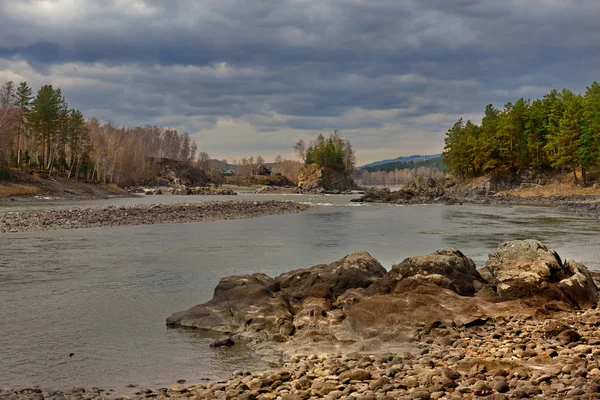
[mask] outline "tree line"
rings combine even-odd
[[[0,86],[0,179],[10,168],[35,170],[49,174],[58,173],[70,179],[84,179],[91,182],[112,183],[119,185],[130,185],[143,183],[153,178],[159,161],[164,158],[190,164],[196,159],[197,146],[187,133],[179,134],[177,130],[152,126],[120,127],[110,123],[101,123],[95,119],[85,120],[81,111],[69,107],[60,89],[49,85],[42,86],[35,96],[27,82],[21,82],[18,86],[9,81]]]
[[[369,171],[365,169],[359,170],[358,177],[362,185],[402,185],[406,184],[420,176],[431,177],[437,180],[445,179],[446,173],[434,166],[417,165],[415,168],[398,169],[386,171],[386,170]]]
[[[444,165],[441,157],[436,157],[429,159],[423,160],[399,161],[376,165],[363,168],[362,167],[362,171],[375,172],[381,171],[390,172],[398,170],[412,169],[416,169],[420,167],[430,167],[441,171],[445,171],[445,165]]]
[[[462,178],[482,175],[489,172],[513,172],[522,168],[534,168],[542,170],[571,170],[577,183],[577,169],[581,169],[582,182],[587,183],[587,171],[600,167],[600,84],[596,82],[586,88],[585,94],[576,94],[567,88],[561,91],[553,90],[542,98],[533,101],[522,98],[506,104],[503,109],[498,109],[489,103],[485,109],[485,114],[480,125],[459,119],[446,133],[443,161],[451,173]]]

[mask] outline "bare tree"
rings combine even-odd
[[[208,153],[204,151],[202,151],[198,153],[198,156],[197,161],[200,168],[206,169],[208,168],[208,164],[210,160],[210,157]]]
[[[293,147],[296,154],[301,158],[304,163],[306,159],[306,145],[303,139],[300,139]]]

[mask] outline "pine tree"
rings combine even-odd
[[[500,111],[491,104],[488,104],[485,109],[485,114],[482,120],[480,137],[479,139],[481,152],[481,156],[484,161],[482,168],[483,173],[484,172],[497,169],[500,164],[499,153],[497,139],[497,133]]]
[[[64,101],[61,94],[60,89],[55,90],[51,85],[43,85],[40,89],[32,104],[33,106],[30,115],[31,125],[36,135],[37,142],[39,146],[38,161],[40,168],[45,169],[49,169],[51,164],[51,154],[52,143],[58,128],[59,120],[59,115]]]
[[[32,90],[27,83],[28,82],[22,81],[17,89],[16,98],[16,105],[18,109],[18,122],[16,142],[16,166],[20,168],[22,161],[22,142],[28,139],[29,133],[29,115],[31,111],[31,102],[33,98]],[[24,160],[27,162],[30,160]]]
[[[580,95],[576,95],[567,90],[563,90],[561,97],[564,107],[563,115],[558,122],[558,131],[548,135],[548,142],[545,148],[551,151],[549,157],[552,167],[561,169],[568,168],[573,170],[575,182],[577,182],[576,168],[579,164],[578,149],[581,142],[581,123],[582,99]]]
[[[599,163],[600,149],[600,84],[594,81],[591,86],[587,88],[586,92],[583,98],[581,137],[580,146],[577,153],[582,170],[583,185],[587,184],[586,170],[598,167]]]

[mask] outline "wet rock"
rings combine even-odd
[[[221,347],[230,347],[234,345],[235,341],[230,337],[226,337],[224,338],[218,339],[212,342],[211,341],[210,347],[216,348]],[[182,383],[186,380],[183,380],[183,382],[179,382],[177,383]]]

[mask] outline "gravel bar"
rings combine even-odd
[[[83,228],[114,226],[163,224],[198,222],[250,218],[269,215],[277,215],[307,211],[311,206],[287,201],[224,201],[222,202],[213,202],[143,205],[129,207],[81,208],[62,210],[11,212],[0,214],[0,232],[25,232]]]

